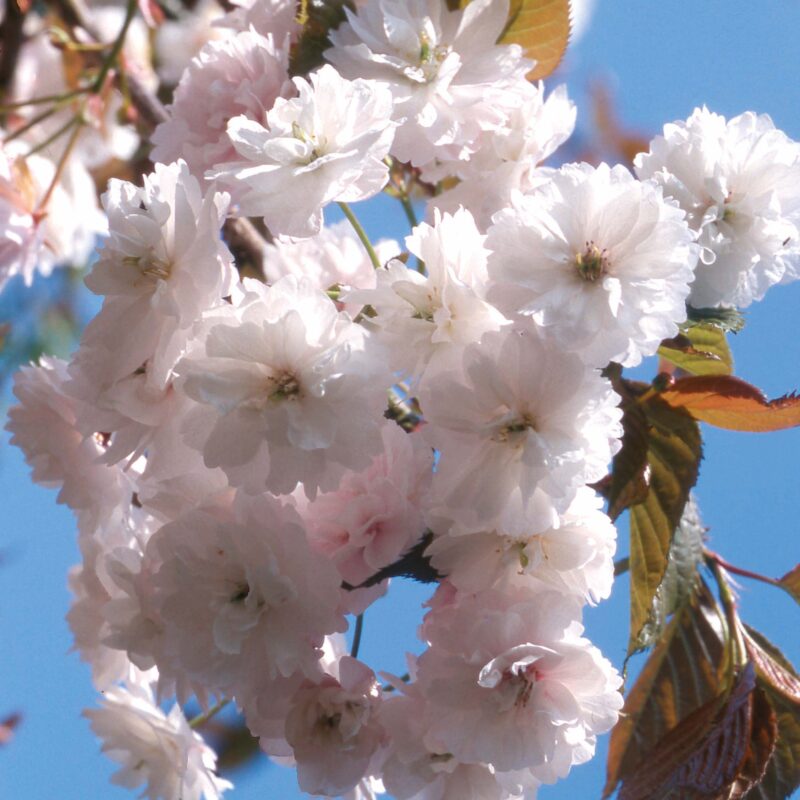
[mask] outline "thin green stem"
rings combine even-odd
[[[0,105],[0,114],[5,114],[11,111],[21,108],[48,103],[61,103],[66,102],[82,94],[88,93],[91,87],[82,87],[77,89],[64,93],[41,96],[24,100],[16,101]]]
[[[135,16],[138,6],[137,0],[128,0],[125,18],[121,29],[107,57],[104,61],[98,74],[95,79],[92,90],[95,93],[99,93],[102,89],[108,74],[118,59],[123,48],[128,30]]]
[[[409,223],[412,228],[417,227],[419,223],[412,203],[407,193],[402,193],[398,196]]]
[[[189,726],[193,729],[199,728],[230,703],[230,699],[227,698],[222,700],[206,712],[195,717],[189,721]]]
[[[62,175],[67,162],[80,134],[83,126],[83,122],[81,116],[75,116],[70,120],[70,124],[74,125],[74,129],[57,164],[55,172],[48,188],[37,207],[37,212],[40,213],[44,211]]]
[[[65,102],[59,102],[39,114],[30,119],[27,123],[8,134],[3,140],[5,144],[21,136],[40,123],[47,119],[61,109]]]
[[[78,124],[82,124],[80,116],[77,115],[72,117],[60,127],[52,134],[43,141],[39,143],[26,153],[26,157],[35,154],[43,150],[63,136],[69,129]]]
[[[356,619],[354,631],[353,641],[350,654],[352,658],[357,658],[360,647],[363,629],[363,613],[357,616]]]
[[[358,237],[364,246],[375,269],[380,269],[382,265],[365,231],[347,203],[343,202],[338,202],[339,206],[350,223]]]

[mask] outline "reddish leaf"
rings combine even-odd
[[[800,425],[800,397],[792,394],[770,401],[755,387],[733,376],[693,376],[679,379],[659,395],[662,400],[674,408],[684,408],[696,419],[725,429],[757,432],[780,430]]]
[[[757,684],[764,692],[776,714],[777,722],[777,738],[772,755],[761,778],[744,797],[748,800],[787,800],[800,785],[800,680],[791,665],[779,650],[760,633],[746,626],[744,630],[746,646],[756,668]]]
[[[779,580],[780,586],[784,589],[800,604],[800,564],[797,564],[791,571],[786,574]]]
[[[21,721],[21,715],[15,713],[10,715],[0,722],[0,746],[8,744],[12,739],[15,730]]]
[[[739,674],[731,691],[716,697],[685,718],[650,751],[634,773],[624,780],[618,800],[661,800],[669,797],[692,798],[696,797],[719,798],[727,797],[750,753],[753,715],[753,693],[755,686],[755,669],[749,663]],[[772,752],[770,746],[764,764]],[[753,751],[753,761],[758,757]]]
[[[682,720],[707,702],[717,697],[728,680],[730,664],[723,638],[723,622],[713,597],[705,584],[701,582],[693,600],[676,613],[661,637],[627,696],[621,717],[611,734],[607,767],[607,779],[603,797],[610,796],[618,783],[636,771],[648,751]]]
[[[751,734],[747,753],[729,793],[725,795],[725,800],[738,800],[746,795],[751,789],[762,781],[769,763],[775,750],[778,733],[777,716],[765,693],[760,687],[756,686],[752,696]]]

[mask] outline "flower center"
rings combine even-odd
[[[595,282],[608,273],[610,265],[607,255],[607,250],[598,248],[593,242],[587,242],[584,251],[576,255],[575,260],[576,269],[577,273],[582,280],[586,282]]]
[[[134,267],[144,277],[150,282],[154,284],[162,280],[168,280],[171,273],[171,264],[156,258],[151,252],[150,254],[139,256],[128,256],[123,258],[122,261],[126,266]]]
[[[293,400],[300,396],[301,392],[301,386],[295,375],[287,372],[278,376],[272,380],[273,388],[269,395],[269,401],[281,402],[285,400]]]
[[[297,121],[292,121],[292,134],[294,138],[309,146],[309,150],[306,164],[309,164],[321,157],[323,154],[323,143],[314,135],[304,130]]]
[[[530,430],[537,431],[536,422],[528,414],[523,414],[499,425],[492,436],[492,440],[498,443],[515,443],[519,440],[523,439],[525,434]]]

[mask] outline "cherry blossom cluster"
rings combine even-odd
[[[526,79],[533,65],[517,45],[497,44],[507,22],[507,1],[477,0],[454,12],[441,0],[361,0],[332,33],[323,67],[290,77],[290,52],[300,33],[294,1],[250,0],[220,18],[202,2],[183,31],[160,28],[162,82],[177,81],[168,117],[149,139],[154,167],[139,185],[112,178],[97,209],[87,170],[106,158],[126,158],[138,144],[112,93],[59,175],[44,210],[38,204],[56,167],[44,154],[28,155],[36,126],[0,153],[0,280],[86,259],[96,232],[106,231],[85,285],[103,301],[69,362],[50,357],[19,372],[8,427],[40,483],[54,488],[77,516],[82,563],[71,571],[69,626],[104,700],[86,715],[108,754],[122,765],[114,780],[152,799],[215,800],[231,785],[215,774],[216,756],[180,709],[194,699],[206,712],[233,703],[266,754],[296,767],[300,788],[311,795],[366,800],[384,792],[400,800],[526,800],[593,756],[597,736],[613,728],[622,705],[620,676],[582,631],[582,608],[611,594],[616,532],[593,488],[620,447],[622,411],[604,370],[610,362],[633,367],[677,333],[689,306],[745,306],[798,275],[800,243],[800,149],[765,117],[747,113],[729,121],[704,109],[664,129],[634,166],[542,165],[572,133],[576,111],[563,86],[550,92]],[[343,633],[390,587],[384,573],[411,551],[439,577],[420,628],[421,648],[402,677],[376,672],[348,651]],[[325,226],[325,208],[367,200],[385,189],[398,166],[431,191],[424,218],[403,242],[368,243],[356,219]],[[259,279],[243,277],[220,232],[229,217],[253,217],[270,234]],[[50,69],[21,71],[19,94],[50,95],[65,85],[60,61]],[[33,33],[22,63],[49,64],[47,39]],[[125,45],[154,86],[159,78],[136,53],[136,26]]]

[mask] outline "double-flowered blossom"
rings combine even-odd
[[[101,708],[84,711],[93,731],[103,742],[102,750],[121,766],[111,779],[114,784],[132,789],[142,789],[140,796],[153,800],[218,800],[232,784],[216,775],[216,754],[190,726],[177,704],[167,715],[157,704],[147,675],[124,686],[112,687],[105,691]]]
[[[185,161],[194,175],[202,181],[205,172],[221,162],[236,159],[236,151],[227,133],[227,123],[235,117],[241,116],[259,123],[278,98],[291,93],[288,71],[288,52],[281,42],[252,30],[245,30],[222,40],[211,41],[197,54],[181,78],[170,107],[170,118],[158,126],[151,137],[154,146],[151,155],[152,161],[169,163],[180,158]]]
[[[324,635],[344,630],[344,619],[337,611],[340,577],[330,561],[310,549],[301,522],[294,509],[266,495],[258,499],[241,498],[233,510],[209,507],[192,511],[160,528],[148,541],[144,566],[152,573],[152,612],[163,633],[156,661],[172,674],[185,675],[193,684],[211,691],[232,694],[245,690],[262,675],[273,679],[300,671],[314,675]]]
[[[488,331],[496,331],[507,322],[494,306],[485,301],[488,252],[484,245],[485,236],[480,234],[469,212],[462,208],[453,215],[435,213],[433,226],[423,223],[406,240],[406,247],[425,267],[425,276],[409,268],[399,260],[390,261],[378,274],[376,289],[369,291],[356,291],[347,296],[347,301],[369,304],[377,314],[373,321],[380,339],[388,347],[393,368],[418,379],[431,362],[440,368],[459,356],[464,346],[477,341]]]
[[[558,527],[512,536],[496,530],[460,536],[456,526],[452,535],[438,535],[427,550],[433,565],[455,588],[468,593],[512,586],[531,590],[554,589],[592,603],[610,596],[613,577],[613,558],[616,542],[616,529],[602,509],[602,500],[589,487],[582,487],[565,513],[561,515]],[[438,534],[442,529],[435,525]]]
[[[661,341],[675,335],[686,316],[685,304],[699,251],[681,210],[663,199],[659,186],[638,181],[623,167],[580,165],[568,165],[544,178],[537,189],[526,195],[517,195],[511,206],[496,213],[486,242],[492,253],[488,270],[493,283],[489,298],[508,315],[516,313],[532,318],[544,336],[551,337],[564,349],[577,353],[591,366],[602,367],[612,360],[631,367],[656,351]]]
[[[233,308],[207,331],[204,353],[191,354],[178,365],[184,392],[214,413],[201,441],[193,440],[202,450],[207,467],[222,467],[232,484],[252,492],[291,493],[300,481],[310,497],[319,489],[335,489],[345,469],[364,469],[381,447],[379,421],[391,380],[385,369],[383,353],[375,341],[308,280],[287,276],[268,288],[250,281],[250,291],[239,308]]]
[[[450,12],[441,0],[367,0],[354,11],[346,10],[348,21],[329,35],[333,46],[324,55],[347,78],[365,77],[382,83],[391,90],[393,118],[400,122],[391,153],[402,161],[421,167],[438,157],[465,160],[474,149],[481,132],[502,127],[505,121],[504,101],[507,93],[522,81],[532,65],[517,45],[498,46],[496,42],[505,27],[508,16],[508,0],[475,0],[462,10]]]
[[[583,746],[593,747],[596,734],[604,732],[614,725],[623,700],[618,692],[620,678],[609,662],[581,634],[583,629],[577,620],[579,604],[557,593],[541,593],[534,597],[522,590],[492,591],[438,602],[426,618],[421,633],[431,646],[418,660],[417,682],[429,705],[426,737],[442,743],[455,758],[468,763],[491,763],[498,771],[525,770],[547,783],[565,775]]]
[[[183,161],[167,165],[157,164],[153,174],[145,176],[143,189],[123,181],[112,180],[103,203],[109,219],[109,236],[86,283],[92,291],[107,298],[84,341],[84,346],[95,349],[90,358],[108,368],[102,379],[107,386],[129,376],[148,362],[148,383],[161,390],[167,385],[173,366],[185,351],[194,326],[204,311],[222,303],[222,298],[231,293],[234,277],[231,255],[218,236],[228,204],[227,196],[202,187]]]
[[[433,483],[434,504],[466,531],[482,531],[495,528],[516,537],[558,525],[558,513],[566,511],[581,486],[600,479],[619,444],[621,411],[617,407],[618,398],[608,382],[574,356],[528,331],[509,330],[485,335],[480,343],[465,348],[461,369],[445,371],[428,382],[420,396],[427,423],[422,432],[441,453]]]
[[[796,188],[800,182],[800,145],[776,128],[768,116],[747,112],[729,120],[702,107],[698,109],[684,122],[670,123],[651,143],[649,153],[638,155],[635,163],[638,177],[654,179],[663,186],[664,194],[675,199],[686,212],[690,223],[697,233],[702,250],[689,300],[694,307],[708,307],[720,305],[744,307],[762,298],[771,285],[797,279],[800,254],[800,197]]]
[[[394,133],[394,125],[391,120],[392,98],[389,90],[375,82],[360,79],[347,80],[326,64],[306,79],[293,78],[297,96],[290,99],[278,98],[262,123],[242,114],[228,121],[227,133],[237,154],[234,159],[220,164],[208,174],[230,187],[238,202],[240,213],[249,216],[261,216],[272,234],[296,237],[310,236],[321,231],[324,207],[331,202],[356,202],[372,196],[381,190],[388,181],[388,169],[385,162]]]

